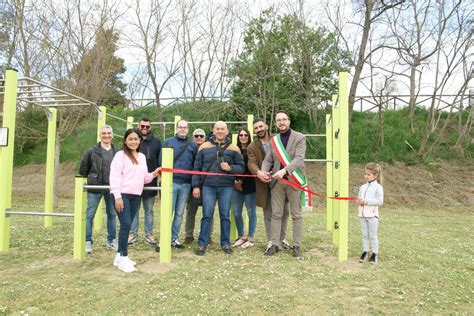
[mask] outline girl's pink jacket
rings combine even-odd
[[[153,173],[149,173],[147,168],[146,157],[141,153],[139,153],[137,159],[138,165],[132,163],[129,157],[121,150],[116,153],[113,159],[110,168],[110,177],[109,181],[111,194],[113,194],[115,199],[121,198],[123,193],[127,194],[142,195],[144,184],[151,182],[154,178]]]

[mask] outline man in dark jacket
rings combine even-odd
[[[256,136],[253,142],[247,147],[248,159],[248,168],[252,174],[256,174],[258,179],[256,182],[256,202],[257,206],[262,207],[264,216],[264,225],[268,243],[265,252],[272,246],[271,237],[271,229],[272,207],[271,203],[272,199],[269,184],[266,180],[266,174],[261,169],[266,154],[271,148],[271,137],[274,135],[270,135],[268,131],[268,125],[260,118],[256,118],[253,122],[253,126]],[[280,247],[283,249],[291,249],[291,248],[286,238],[287,227],[289,214],[288,203],[286,203],[283,213],[280,235]]]
[[[112,143],[113,133],[112,126],[105,125],[100,128],[100,142],[89,149],[84,156],[81,162],[79,171],[80,175],[87,178],[87,184],[92,185],[109,185],[110,164],[117,150]],[[116,227],[115,222],[116,216],[112,200],[108,189],[103,190],[99,189],[88,189],[87,196],[86,221],[86,253],[91,253],[93,249],[92,246],[92,227],[94,218],[99,204],[102,197],[104,197],[106,206],[107,220],[107,246],[115,251],[119,248],[116,239]]]
[[[234,177],[230,176],[206,176],[203,182],[200,175],[193,175],[192,182],[193,192],[193,196],[198,199],[202,196],[203,210],[203,217],[201,221],[201,228],[196,255],[204,255],[207,245],[216,201],[218,201],[219,212],[221,228],[221,234],[220,243],[224,253],[231,254],[232,250],[230,242],[230,211],[234,182]],[[200,146],[194,166],[194,171],[206,171],[215,173],[230,174],[241,174],[245,172],[245,165],[239,148],[235,145],[233,145],[228,137],[228,129],[226,123],[222,121],[219,121],[214,124],[213,133],[209,140]]]
[[[191,140],[187,136],[189,129],[187,120],[180,119],[176,124],[176,132],[175,136],[169,138],[164,141],[163,146],[174,148],[174,158],[173,167],[176,169],[193,170],[194,166],[194,162],[197,154],[197,145]],[[179,242],[179,236],[181,224],[185,206],[189,196],[191,188],[191,182],[192,174],[176,173],[173,176],[172,209],[174,214],[172,226],[172,247],[181,249],[186,247]]]
[[[159,165],[159,157],[161,150],[161,141],[155,137],[151,131],[151,120],[145,117],[140,119],[137,127],[142,138],[140,145],[139,151],[145,155],[149,172],[153,172]],[[155,196],[157,195],[157,191],[144,190],[142,194],[141,199],[144,211],[144,218],[145,242],[153,245],[156,244],[156,240],[153,234],[154,214],[153,209]],[[138,241],[139,213],[138,211],[132,223],[128,243],[132,244]],[[150,186],[157,186],[157,177],[150,183],[145,185],[145,187]]]

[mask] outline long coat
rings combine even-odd
[[[251,174],[256,174],[261,169],[263,161],[265,157],[265,152],[261,140],[256,136],[254,140],[247,148],[248,162],[247,166]],[[256,181],[256,205],[263,208],[266,206],[268,187],[268,183],[263,182],[257,178]]]

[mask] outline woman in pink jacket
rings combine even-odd
[[[151,173],[148,173],[146,158],[143,154],[138,151],[141,139],[137,130],[133,129],[128,129],[124,136],[123,149],[115,154],[110,167],[110,191],[115,202],[114,205],[120,222],[118,251],[113,264],[120,270],[124,272],[131,272],[136,271],[135,262],[128,257],[128,238],[132,221],[140,205],[140,197],[143,191],[144,184],[151,182],[158,173],[158,169]]]

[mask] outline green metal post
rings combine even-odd
[[[48,114],[48,135],[47,146],[46,169],[45,192],[45,201],[44,203],[45,213],[52,213],[53,211],[54,182],[54,176],[55,150],[56,138],[57,116],[57,108],[50,108]],[[44,221],[44,226],[48,227],[52,226],[52,216],[45,216]]]
[[[332,121],[331,114],[326,114],[326,160],[330,160],[326,162],[326,178],[327,188],[326,193],[327,197],[332,196],[333,188],[333,177],[332,170],[333,172],[332,153]],[[333,208],[333,200],[328,198],[326,199],[327,207],[327,230],[331,232],[333,229],[333,220],[332,216],[333,211],[332,206]],[[333,105],[335,102],[333,98]]]
[[[3,122],[2,127],[8,128],[8,145],[5,147],[0,147],[0,231],[0,252],[8,252],[9,248],[10,226],[10,217],[6,215],[6,211],[11,208],[12,188],[13,161],[14,153],[15,128],[18,75],[16,70],[10,69],[6,71],[4,91]]]
[[[160,212],[161,216],[160,227],[161,234],[160,235],[160,263],[171,263],[171,243],[172,207],[172,196],[173,174],[169,172],[163,172],[161,176],[161,205]],[[172,147],[163,147],[162,152],[162,168],[173,168],[173,163],[174,151]]]
[[[100,231],[102,229],[103,223],[103,222],[104,201],[102,198],[97,208],[97,211],[94,218],[94,223],[93,223],[95,232],[96,231]],[[107,110],[105,106],[99,106],[98,118],[97,129],[97,142],[101,141],[100,140],[100,128],[105,125],[106,125],[106,116]]]
[[[333,176],[333,191],[331,195],[336,197],[340,196],[340,167],[339,169],[340,161],[340,113],[339,100],[332,105],[332,134],[333,162],[332,166],[333,170],[332,172]],[[333,218],[332,241],[335,245],[339,245],[339,230],[340,224],[339,220],[340,204],[337,200],[334,200],[332,204],[333,208]]]
[[[133,128],[133,124],[134,118],[135,117],[129,116],[127,118],[127,129]]]
[[[73,255],[74,259],[79,260],[83,260],[85,257],[85,244],[86,222],[85,205],[86,207],[86,193],[84,189],[84,185],[87,179],[80,177],[76,177],[75,180],[74,210],[74,244]]]
[[[340,119],[340,180],[340,195],[345,197],[349,195],[349,131],[348,96],[348,72],[339,72],[339,97]],[[349,222],[348,212],[349,208],[348,201],[341,201],[338,202],[340,203],[339,218],[340,225],[339,234],[339,238],[338,257],[339,261],[346,261],[348,257],[348,220]]]

